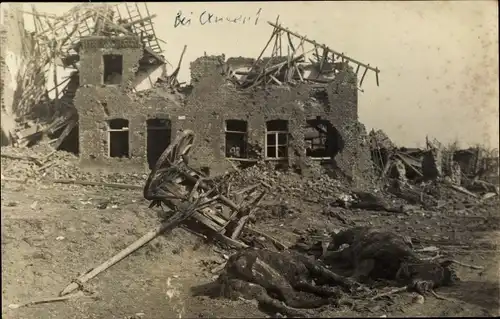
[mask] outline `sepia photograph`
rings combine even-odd
[[[62,2],[0,3],[1,189],[1,229],[2,319],[321,318],[344,317],[500,317],[499,85],[498,2],[493,0],[427,1]]]

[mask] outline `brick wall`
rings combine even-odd
[[[179,106],[166,98],[153,98],[145,103],[137,101],[136,93],[131,93],[134,77],[138,66],[138,62],[142,57],[143,51],[141,47],[135,45],[133,41],[138,41],[138,37],[119,37],[131,43],[131,47],[111,48],[101,48],[88,44],[80,52],[80,86],[76,93],[74,102],[79,114],[79,127],[80,159],[83,166],[101,167],[109,171],[117,171],[132,170],[141,172],[147,170],[146,149],[146,121],[150,118],[171,118],[170,110]],[[122,159],[109,157],[107,148],[108,138],[107,133],[108,121],[117,118],[129,120],[129,152],[130,158]],[[123,73],[121,85],[103,85],[103,54],[118,54],[123,56]],[[85,37],[83,41],[97,41],[99,37]]]
[[[182,104],[169,99],[167,94],[153,94],[138,101],[134,101],[131,96],[124,94],[123,88],[94,85],[85,85],[79,89],[75,100],[80,116],[80,139],[82,163],[118,168],[122,165],[146,170],[146,119],[160,115],[171,120],[172,136],[180,129],[189,129],[194,131],[196,135],[195,144],[190,153],[190,165],[196,168],[207,167],[215,174],[222,173],[233,166],[225,159],[225,136],[224,129],[226,120],[245,120],[248,126],[248,143],[255,153],[257,160],[264,157],[264,143],[266,136],[266,121],[279,119],[288,121],[289,141],[288,159],[286,163],[290,167],[298,167],[305,170],[312,165],[305,155],[304,128],[306,120],[318,117],[329,121],[340,134],[344,143],[343,150],[334,159],[331,164],[355,180],[359,176],[364,177],[371,173],[371,161],[367,142],[363,137],[366,133],[363,126],[358,122],[356,77],[352,70],[348,70],[341,74],[326,89],[328,100],[327,105],[311,102],[312,87],[306,84],[300,84],[295,87],[275,86],[242,90],[227,82],[222,74],[222,65],[223,57],[205,56],[191,63],[193,89]],[[106,136],[105,121],[112,118],[124,118],[130,120],[130,145],[131,159],[125,160],[108,159],[104,148]],[[98,61],[85,56],[82,61]],[[102,108],[102,102],[106,102],[106,108]]]
[[[212,171],[220,173],[232,166],[225,159],[224,121],[230,119],[246,120],[248,124],[248,142],[256,149],[262,150],[258,157],[263,157],[263,152],[266,127],[266,121],[277,119],[288,120],[290,133],[289,166],[307,167],[308,160],[305,156],[304,134],[303,129],[307,119],[312,119],[318,116],[329,121],[339,132],[345,143],[343,151],[335,157],[336,165],[349,176],[355,178],[357,172],[363,171],[366,166],[371,166],[368,150],[361,137],[363,128],[358,121],[356,76],[350,69],[338,76],[334,82],[327,87],[329,106],[309,105],[311,88],[308,84],[302,84],[295,87],[279,86],[241,90],[226,82],[221,74],[220,60],[224,57],[212,57],[202,57],[190,64],[194,87],[186,105],[182,127],[194,130],[197,134],[196,144],[190,156],[193,164],[211,167]]]

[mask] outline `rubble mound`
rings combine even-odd
[[[2,148],[2,159],[1,163],[2,177],[16,179],[35,179],[47,176],[53,178],[56,176],[72,175],[77,169],[76,165],[78,160],[77,156],[71,153],[63,151],[54,152],[54,149],[45,144],[39,144],[29,148],[19,148],[8,146]]]
[[[348,192],[347,187],[343,183],[328,176],[318,174],[310,178],[306,178],[302,175],[290,170],[288,171],[281,171],[269,168],[265,163],[260,163],[246,169],[233,172],[222,177],[225,184],[230,183],[232,187],[239,188],[244,188],[254,184],[262,184],[270,188],[270,195],[276,198],[289,197],[296,197],[304,199],[310,202],[320,203],[325,200],[333,200],[341,193]]]
[[[384,131],[380,130],[371,130],[369,134],[370,145],[372,149],[393,149],[396,147],[395,145]]]
[[[147,176],[142,174],[120,173],[108,173],[84,171],[80,169],[78,156],[72,153],[64,151],[56,151],[47,144],[38,144],[28,148],[20,148],[9,146],[2,147],[1,151],[2,155],[1,168],[2,179],[7,179],[25,181],[32,183],[42,183],[47,180],[72,180],[107,183],[122,183],[138,185],[142,185]]]

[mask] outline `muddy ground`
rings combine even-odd
[[[224,261],[225,252],[181,228],[154,240],[89,282],[86,288],[96,293],[96,298],[83,298],[62,302],[37,305],[11,310],[7,305],[55,296],[75,278],[101,263],[159,224],[158,212],[149,208],[140,190],[120,190],[98,187],[2,181],[1,189],[2,289],[2,319],[37,318],[41,319],[98,318],[146,318],[260,317],[267,316],[252,302],[241,300],[235,301],[190,296],[190,287],[206,283],[214,279],[217,274],[210,271]],[[293,207],[293,211],[282,213],[271,213],[268,207],[273,204],[271,195],[259,214],[256,226],[288,244],[293,243],[301,232],[313,229],[331,229],[345,227],[349,224],[382,226],[412,236],[418,248],[436,246],[445,254],[465,263],[483,266],[484,270],[456,267],[462,282],[457,286],[439,289],[438,293],[453,299],[445,302],[428,296],[423,304],[412,303],[412,293],[401,293],[390,301],[384,300],[359,308],[326,309],[317,314],[322,317],[363,316],[491,316],[499,314],[499,256],[497,252],[500,235],[499,228],[500,216],[497,199],[491,199],[488,203],[465,210],[454,210],[446,212],[413,212],[409,214],[399,214],[329,208],[325,210],[322,204],[292,198],[286,203]]]

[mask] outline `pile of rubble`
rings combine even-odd
[[[3,180],[10,181],[25,181],[31,183],[46,183],[47,181],[62,182],[77,181],[104,183],[123,183],[137,185],[143,185],[147,176],[142,174],[112,173],[99,173],[89,172],[81,169],[79,165],[79,158],[72,153],[61,151],[56,151],[47,144],[40,144],[30,148],[2,147],[1,174]]]
[[[283,172],[269,167],[264,163],[259,163],[246,169],[234,171],[224,176],[225,182],[236,189],[243,188],[249,185],[261,183],[268,186],[272,191],[273,196],[278,197],[290,197],[307,198],[307,201],[314,202],[319,202],[324,199],[333,197],[340,192],[347,191],[347,186],[337,180],[333,179],[326,175],[317,175],[312,178],[304,178],[304,176],[291,170]]]
[[[458,149],[456,145],[444,146],[436,140],[431,141],[427,138],[426,149],[397,147],[390,140],[384,132],[372,130],[369,135],[373,162],[378,169],[380,178],[386,185],[393,184],[398,194],[409,191],[424,194],[431,192],[434,197],[453,197],[449,190],[474,198],[490,193],[498,193],[498,150],[489,151],[480,147],[464,149]]]

